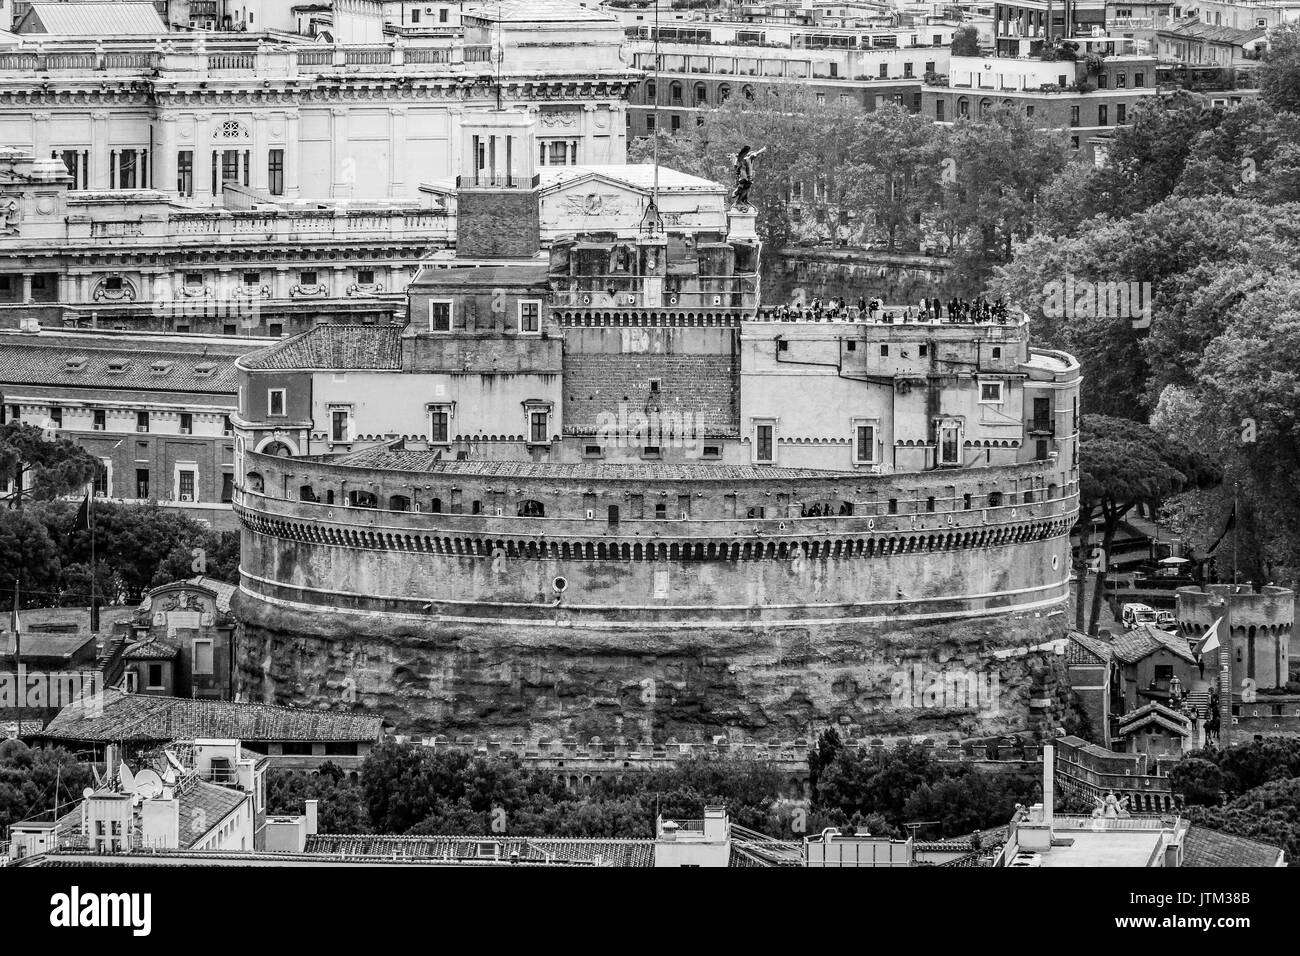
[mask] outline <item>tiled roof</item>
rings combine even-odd
[[[1161,648],[1165,648],[1189,662],[1196,662],[1186,639],[1180,635],[1165,631],[1151,624],[1141,624],[1132,630],[1115,638],[1110,645],[1113,656],[1124,663],[1135,663]]]
[[[31,4],[32,13],[49,34],[98,38],[129,35],[163,36],[167,30],[152,3],[138,2],[90,2],[78,0],[78,2],[36,3]]]
[[[165,741],[216,738],[249,741],[338,741],[377,742],[383,725],[381,717],[359,714],[307,710],[265,704],[134,695],[110,688],[92,698],[63,708],[39,736],[53,740],[92,741]]]
[[[595,2],[589,5],[570,0],[499,0],[467,9],[463,15],[495,22],[617,22],[616,18],[605,12],[595,9]]]
[[[540,289],[549,289],[549,265],[545,263],[530,263],[457,268],[424,268],[411,284],[412,290],[427,287],[484,287],[489,288],[519,286],[534,287]]]
[[[1067,648],[1067,664],[1105,664],[1111,657],[1110,645],[1101,639],[1078,632],[1070,632]]]
[[[1273,867],[1279,865],[1283,857],[1283,849],[1244,837],[1198,826],[1191,826],[1185,836],[1183,866],[1188,867]]]
[[[394,325],[321,325],[242,358],[239,363],[249,369],[309,370],[314,369],[364,370],[401,370],[401,327]]]
[[[654,858],[654,841],[649,839],[576,839],[541,837],[403,836],[318,834],[308,838],[304,852],[356,857],[458,859],[479,860],[492,858],[490,846],[496,844],[496,859],[509,860],[517,852],[521,860],[540,862],[548,859],[558,862],[582,862],[621,867],[652,867]],[[484,856],[481,847],[488,847],[488,856]]]
[[[72,633],[60,632],[35,632],[24,629],[21,634],[22,656],[24,660],[57,658],[69,659],[87,644],[96,640],[95,636],[87,630]],[[8,664],[14,652],[15,644],[12,631],[5,631],[0,638],[0,653]]]
[[[122,390],[169,391],[234,394],[236,390],[234,355],[186,350],[150,351],[139,344],[130,346],[100,339],[81,342],[70,336],[42,341],[31,335],[17,338],[0,335],[0,384],[21,384]],[[56,6],[75,6],[79,3],[67,3]]]
[[[1241,45],[1264,36],[1268,32],[1263,28],[1240,29],[1201,23],[1197,21],[1191,21],[1160,30],[1161,35],[1199,40],[1215,43]]]
[[[1117,729],[1120,735],[1128,735],[1152,723],[1158,724],[1173,733],[1183,735],[1191,734],[1192,724],[1188,717],[1165,706],[1155,700],[1119,718]]]
[[[825,470],[714,464],[642,463],[582,462],[560,463],[500,461],[452,461],[436,458],[437,453],[386,448],[381,446],[347,454],[331,460],[331,464],[396,471],[437,472],[459,475],[555,479],[591,479],[636,481],[661,480],[720,481],[858,477],[854,474]]]
[[[132,645],[123,653],[123,659],[132,660],[171,660],[176,658],[179,653],[179,648],[161,639],[152,639]]]
[[[224,819],[241,804],[250,799],[249,794],[238,790],[200,781],[194,781],[187,787],[181,788],[178,794],[180,827],[180,849],[188,849],[221,824]],[[206,821],[206,829],[201,828],[196,832],[192,822],[197,820]]]

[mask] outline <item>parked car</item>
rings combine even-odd
[[[1177,623],[1175,615],[1172,611],[1165,610],[1157,611],[1157,615],[1156,626],[1164,630],[1173,631],[1177,629]]]

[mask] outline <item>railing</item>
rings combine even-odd
[[[998,327],[1014,328],[1027,323],[1027,316],[1010,314],[999,318],[974,320],[954,319],[948,315],[938,318],[923,319],[916,316],[917,306],[883,306],[877,313],[863,313],[856,306],[844,307],[834,312],[826,311],[818,314],[809,309],[782,311],[783,307],[764,307],[758,311],[754,321],[778,323],[822,323],[894,325],[942,325]],[[913,317],[907,317],[909,308]],[[885,317],[892,314],[892,318]]]
[[[1151,816],[1105,817],[1053,814],[1053,829],[1057,831],[1066,830],[1121,831],[1158,831],[1174,828],[1177,817]]]

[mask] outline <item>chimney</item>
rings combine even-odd
[[[306,833],[309,837],[317,834],[318,830],[318,799],[309,799],[305,801]]]

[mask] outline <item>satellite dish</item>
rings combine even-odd
[[[145,799],[151,799],[159,796],[163,793],[164,787],[161,777],[153,770],[145,769],[135,776],[132,792],[135,795]]]
[[[130,793],[134,792],[134,777],[124,761],[119,765],[118,780],[121,792]]]

